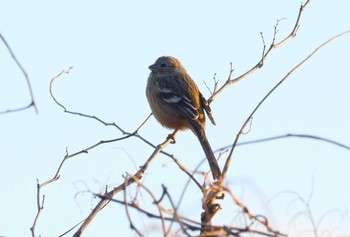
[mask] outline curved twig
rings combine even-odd
[[[267,142],[281,139],[294,138],[312,139],[322,141],[339,147],[348,150],[350,150],[350,146],[336,141],[331,139],[326,138],[319,136],[307,134],[287,133],[289,134],[275,136],[258,139],[249,141],[241,142],[237,143],[237,146],[249,145],[259,143]],[[232,147],[232,145],[228,145],[217,149],[215,152],[222,151]],[[205,159],[202,160],[205,161]]]

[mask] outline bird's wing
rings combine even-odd
[[[190,85],[186,85],[186,81],[182,80],[177,80],[177,78],[169,77],[164,77],[157,81],[158,94],[159,98],[170,105],[175,109],[183,114],[183,116],[190,120],[188,122],[194,121],[198,121],[200,104],[194,100],[191,96],[190,89]]]

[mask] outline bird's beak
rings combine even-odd
[[[149,66],[149,68],[153,73],[156,69],[156,66],[157,65],[153,64]]]

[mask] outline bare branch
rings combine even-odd
[[[124,136],[119,138],[108,140],[102,140],[80,151],[74,153],[70,155],[69,156],[68,158],[81,154],[86,153],[90,150],[94,148],[103,144],[108,143],[114,142],[126,139],[130,137],[136,137],[138,138],[153,148],[156,148],[156,146],[138,134],[139,130],[141,129],[151,116],[152,114],[148,115],[146,119],[137,128],[134,132],[128,132],[123,129],[115,123],[113,122],[106,122],[99,118],[95,116],[85,114],[68,110],[67,108],[56,99],[53,93],[53,82],[64,74],[68,74],[73,67],[70,67],[67,71],[64,70],[60,73],[51,79],[50,86],[50,94],[52,98],[58,106],[60,106],[64,111],[65,112],[69,114],[76,115],[96,120],[106,126],[112,126],[118,129]],[[172,158],[172,155],[167,153],[163,151],[161,151],[162,154]]]
[[[200,236],[245,236],[249,233],[251,234],[255,234],[263,236],[287,236],[277,231],[272,230],[267,232],[265,231],[260,231],[251,227],[240,228],[236,227],[226,226],[210,225],[212,226],[206,226],[212,228],[212,230],[205,233],[205,235]],[[176,216],[171,210],[167,210],[161,209],[165,212],[174,216],[168,217],[164,216],[164,221],[168,221],[175,222],[180,224],[182,230],[199,231],[202,229],[202,224],[196,221],[190,219],[184,216],[182,216],[176,213]],[[131,203],[126,204],[130,207],[135,208],[135,209],[151,218],[161,219],[162,217],[159,215],[154,214],[131,202]],[[266,217],[259,215],[256,216],[252,215],[252,223],[255,222],[260,223],[266,227]],[[124,201],[113,199],[109,199],[109,201],[117,203],[123,205],[125,205]],[[94,194],[102,199],[106,198],[105,195]],[[192,236],[186,231],[185,234],[188,236]]]
[[[213,77],[214,87],[213,85],[213,90],[210,89],[208,85],[207,85],[205,81],[203,81],[203,82],[207,88],[211,96],[216,93],[216,92],[218,85],[219,82],[216,78],[216,72]]]
[[[38,180],[37,201],[38,211],[31,230],[34,237],[35,225],[44,205],[44,195],[41,203],[40,194],[40,188],[59,179],[60,172],[64,162],[68,159],[81,154],[87,153],[91,150],[103,144],[120,141],[132,137],[137,137],[155,149],[149,158],[134,175],[127,175],[124,182],[103,195],[97,194],[95,195],[101,199],[73,236],[77,237],[82,235],[98,213],[112,201],[124,205],[127,217],[131,226],[139,236],[143,236],[142,232],[136,228],[129,211],[130,208],[134,208],[152,218],[156,218],[162,222],[163,236],[169,236],[173,223],[178,223],[185,234],[190,236],[187,230],[196,231],[200,231],[202,236],[222,236],[226,235],[239,236],[243,236],[248,233],[259,234],[267,236],[285,236],[285,235],[271,228],[270,224],[266,216],[258,215],[253,215],[248,208],[237,199],[231,190],[223,185],[236,146],[244,143],[237,143],[244,130],[252,120],[253,116],[267,98],[297,69],[311,57],[320,49],[334,39],[350,32],[350,30],[339,35],[335,36],[320,46],[301,62],[290,71],[279,83],[275,85],[259,103],[252,112],[247,119],[236,136],[234,143],[230,147],[231,149],[225,164],[222,181],[215,183],[211,183],[204,178],[204,184],[202,185],[195,179],[194,175],[173,156],[163,151],[166,146],[172,142],[176,132],[162,143],[156,146],[138,134],[139,131],[151,116],[150,114],[135,131],[131,133],[127,132],[115,123],[107,123],[98,117],[68,110],[54,96],[52,92],[52,84],[54,80],[67,73],[71,70],[63,71],[51,80],[50,87],[50,93],[54,101],[67,113],[84,117],[95,120],[106,126],[113,126],[122,133],[121,137],[109,140],[102,140],[84,149],[69,155],[67,151],[53,178],[45,182],[40,185]],[[164,185],[161,198],[158,201],[153,194],[141,181],[146,171],[150,164],[160,153],[170,157],[190,178],[184,189],[177,206],[175,206],[172,199]],[[222,92],[229,86],[243,79],[263,66],[266,59],[271,52],[276,48],[282,45],[296,35],[302,14],[306,6],[311,1],[309,0],[306,3],[301,5],[298,17],[295,26],[290,34],[280,42],[276,43],[276,38],[278,31],[278,25],[280,20],[277,20],[274,30],[271,46],[266,50],[265,38],[261,32],[263,44],[262,56],[259,62],[247,72],[232,80],[233,66],[230,62],[230,70],[228,78],[224,85],[219,89],[217,89],[218,83],[214,74],[214,88],[212,92],[207,85],[206,85],[212,96],[208,99],[209,104]],[[214,202],[218,199],[223,190],[231,196],[237,206],[241,208],[242,214],[250,222],[243,228],[237,228],[229,226],[219,226],[211,225],[210,221],[219,209],[220,211],[220,205]],[[186,189],[192,180],[203,193],[203,209],[205,210],[200,223],[189,219],[178,214],[178,210]],[[157,206],[159,212],[157,215],[140,208],[137,203],[138,192],[146,191],[152,198]],[[126,189],[134,183],[138,185],[137,190],[137,194],[132,201],[127,201],[127,196]],[[165,210],[160,203],[167,197],[171,204],[171,210]],[[124,189],[124,201],[118,201],[113,198]],[[264,227],[265,231],[258,231],[252,227],[257,224]],[[299,134],[299,137],[318,139],[320,138],[315,137]],[[339,145],[348,150],[350,148],[344,145]],[[166,224],[169,220],[171,223],[167,229]],[[325,139],[319,139],[328,142],[333,142]],[[292,137],[288,133],[286,137]],[[276,137],[271,139],[281,139]]]
[[[282,78],[263,98],[254,109],[248,117],[245,122],[236,136],[236,138],[233,144],[228,158],[226,161],[223,172],[223,177],[222,181],[224,180],[233,156],[233,152],[242,133],[245,127],[246,127],[250,120],[256,112],[269,96],[293,73],[300,67],[309,59],[314,55],[322,48],[328,44],[332,41],[346,34],[350,33],[350,30],[349,30],[334,36],[333,37],[329,39],[318,47],[310,54],[303,60],[299,63]]]
[[[142,234],[134,224],[131,217],[128,206],[126,191],[126,189],[124,189],[124,205],[126,214],[130,224],[130,228],[136,232],[138,236],[142,237],[143,236]],[[125,177],[125,179],[124,186],[127,187],[128,185],[128,181],[129,177]]]
[[[113,122],[114,123],[109,123],[105,122],[99,118],[95,116],[88,115],[78,112],[71,111],[69,110],[62,104],[56,99],[53,93],[53,83],[56,79],[60,78],[63,74],[69,74],[73,67],[70,67],[67,71],[64,70],[60,73],[51,79],[50,84],[50,89],[49,87],[50,94],[55,103],[63,109],[65,113],[71,114],[93,119],[96,120],[106,126],[113,126],[115,127],[124,134],[128,134],[126,132]]]
[[[200,190],[202,190],[202,186],[201,185],[195,178],[191,172],[189,171],[188,170],[185,166],[180,163],[178,159],[177,159],[173,156],[171,157],[173,161],[177,164],[179,168],[189,176],[190,180],[192,180],[197,186]]]
[[[250,141],[248,141],[237,143],[237,146],[254,144],[256,143],[260,143],[277,140],[281,139],[292,138],[297,138],[312,139],[322,141],[339,147],[348,150],[350,150],[350,146],[344,144],[330,139],[314,135],[304,134],[298,134],[290,133],[288,134],[282,135],[264,138]],[[229,148],[233,146],[232,145],[228,145],[220,148],[215,151],[226,151],[228,147]]]
[[[249,230],[250,229],[249,226],[253,225],[254,222],[257,222],[264,226],[265,226],[267,231],[273,233],[273,236],[288,236],[277,231],[272,229],[267,218],[265,216],[259,215],[255,215],[251,212],[250,211],[247,206],[246,206],[241,202],[239,200],[234,194],[230,188],[226,187],[224,187],[224,191],[226,191],[231,197],[235,204],[241,208],[243,216],[244,215],[248,215],[249,218],[252,222],[247,226]]]
[[[265,53],[265,46],[266,48],[265,42],[263,37],[263,55],[259,62],[249,70],[241,75],[234,79],[231,79],[231,71],[229,78],[223,86],[214,94],[207,100],[209,104],[216,99],[216,97],[220,94],[226,89],[233,84],[240,81],[253,73],[262,67],[266,59],[270,54],[273,50],[281,46],[291,39],[295,37],[299,28],[300,21],[305,9],[310,2],[312,0],[307,0],[305,4],[301,4],[301,5],[297,19],[294,27],[288,36],[279,42],[275,44],[275,37],[278,31],[277,27],[279,19],[274,27],[274,39],[271,45],[267,51]],[[261,36],[263,35],[260,32]]]
[[[9,109],[5,111],[0,111],[0,114],[8,113],[12,112],[16,112],[24,110],[33,106],[36,112],[37,113],[38,113],[38,109],[35,102],[34,97],[33,91],[31,85],[28,75],[21,64],[19,62],[9,45],[1,33],[0,36],[0,37],[2,41],[5,45],[9,52],[11,56],[17,65],[20,69],[24,76],[26,80],[27,86],[30,94],[31,100],[31,102],[26,106],[14,109]]]
[[[120,127],[113,123],[107,123],[97,117],[84,114],[67,110],[65,106],[58,101],[55,97],[53,93],[53,82],[64,74],[68,74],[72,68],[71,66],[68,70],[64,70],[60,73],[51,79],[50,86],[50,94],[55,103],[61,107],[67,113],[94,119],[106,126],[113,126],[123,133],[124,136],[115,139],[107,140],[102,140],[86,148],[74,153],[69,154],[66,148],[66,154],[59,166],[54,176],[50,179],[37,186],[37,203],[40,203],[40,192],[43,187],[53,182],[57,181],[60,177],[60,172],[62,168],[64,163],[69,159],[78,155],[88,153],[88,151],[97,147],[103,144],[108,143],[114,142],[122,140],[129,138],[133,136],[139,138],[147,144],[156,149],[149,159],[133,177],[140,179],[147,168],[151,160],[161,153],[175,160],[173,156],[161,150],[172,141],[172,138],[168,138],[165,142],[157,146],[157,147],[148,141],[138,134],[138,132],[148,120],[151,116],[151,114],[147,117],[135,131],[131,133],[127,132]],[[108,204],[105,200],[101,200],[101,202],[96,206],[94,210],[84,222],[79,231],[83,231],[86,227],[92,220],[96,214]],[[123,184],[115,188],[106,195],[112,197],[121,190],[133,183],[136,180],[130,179],[127,185]],[[32,235],[35,236],[35,227],[39,217],[43,209],[43,205],[38,205],[38,211],[35,218],[33,225],[31,229]],[[180,167],[181,169],[179,162],[176,162]]]
[[[153,200],[153,202],[157,207],[159,214],[162,225],[162,229],[164,236],[167,236],[168,231],[166,230],[165,223],[164,214],[163,216],[162,209],[163,209],[160,205],[156,198],[150,189],[149,189],[144,185],[140,182],[140,180],[135,177],[130,176],[130,178],[134,179],[137,184],[141,187],[150,195]],[[125,190],[124,191],[125,193]]]
[[[116,194],[123,190],[128,186],[129,186],[135,182],[135,178],[139,179],[138,180],[142,179],[144,173],[147,169],[150,164],[153,160],[162,150],[165,147],[174,140],[170,137],[169,137],[161,144],[157,146],[157,147],[152,154],[144,164],[132,177],[136,177],[128,180],[127,185],[124,183],[115,188],[111,191],[106,194],[105,195],[104,199],[101,200],[96,206],[86,219],[82,225],[74,235],[74,237],[76,237],[81,236],[81,235],[95,217],[99,211],[103,209],[110,201]]]
[[[32,236],[33,237],[35,237],[35,230],[37,221],[39,218],[40,214],[41,214],[44,207],[44,205],[45,195],[43,195],[42,199],[40,198],[40,187],[39,180],[37,180],[37,213],[33,222],[33,224],[31,228],[30,229]],[[41,202],[40,204],[40,199],[41,201],[42,200]]]
[[[319,234],[320,232],[321,225],[325,218],[326,218],[331,214],[335,213],[339,215],[341,219],[345,217],[346,215],[346,210],[343,214],[343,212],[339,210],[330,210],[325,213],[317,220],[314,217],[311,207],[311,202],[313,197],[314,191],[314,181],[313,179],[311,186],[310,193],[308,197],[309,198],[305,198],[298,193],[293,191],[285,191],[277,193],[277,194],[268,201],[268,204],[272,203],[274,200],[283,195],[283,196],[288,195],[292,195],[293,199],[289,202],[288,207],[288,209],[292,207],[292,205],[301,203],[303,207],[303,210],[296,212],[292,217],[290,221],[290,224],[294,223],[302,217],[305,217],[307,221],[309,221],[311,226],[311,230],[310,231],[306,231],[303,233],[309,232],[313,233],[313,236],[322,236],[322,234]],[[305,221],[302,222],[305,223]]]

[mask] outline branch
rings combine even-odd
[[[12,112],[16,112],[24,110],[33,106],[36,112],[37,113],[38,113],[38,109],[35,102],[33,93],[30,81],[28,75],[14,54],[12,50],[9,45],[1,33],[0,36],[0,37],[3,42],[8,50],[11,56],[17,65],[20,69],[24,76],[26,80],[27,86],[30,94],[31,100],[31,102],[26,106],[14,109],[9,109],[5,111],[0,111],[0,114],[8,113]]]
[[[129,221],[129,224],[131,229],[135,230],[135,232],[136,232],[138,236],[142,237],[143,236],[142,234],[137,228],[134,224],[131,217],[128,206],[126,189],[124,189],[124,202],[125,212],[127,217]],[[128,185],[128,177],[125,177],[125,179],[124,186],[127,187]],[[137,180],[135,176],[134,179],[135,180]]]
[[[150,195],[153,200],[153,205],[154,203],[157,207],[162,225],[162,229],[164,237],[167,236],[168,231],[166,229],[164,217],[163,212],[162,213],[163,208],[161,208],[160,203],[156,198],[150,189],[149,189],[144,185],[142,184],[138,178],[133,176],[128,176],[137,183],[139,187],[141,187]],[[127,206],[128,208],[126,197],[126,191],[124,188],[124,199],[126,212],[131,226],[135,229],[140,236],[143,236],[136,228],[132,222],[131,217],[130,215]]]
[[[70,154],[69,155],[67,147],[66,149],[66,154],[60,164],[56,171],[55,175],[50,179],[40,184],[38,179],[37,182],[37,205],[38,209],[32,226],[30,229],[33,237],[35,236],[35,227],[41,213],[42,213],[44,206],[44,202],[45,196],[42,197],[42,202],[41,199],[40,192],[43,187],[56,181],[60,178],[60,173],[62,168],[64,164],[68,159],[72,158],[81,154],[86,154],[92,149],[103,144],[108,143],[119,141],[130,137],[135,136],[143,140],[148,144],[154,147],[155,146],[140,136],[139,137],[138,132],[150,117],[151,115],[148,116],[134,132],[130,133],[126,132],[114,123],[107,123],[97,117],[75,112],[68,111],[65,106],[58,101],[55,97],[53,93],[53,82],[64,74],[68,74],[72,68],[71,66],[68,70],[64,70],[57,75],[51,79],[49,91],[52,98],[56,104],[63,108],[65,112],[72,114],[95,119],[106,126],[110,125],[114,126],[122,132],[124,136],[115,139],[107,140],[102,140],[86,148],[74,153]],[[161,152],[170,157],[171,155],[165,152]]]
[[[277,231],[272,229],[267,218],[268,217],[266,217],[262,215],[256,215],[252,214],[248,208],[247,206],[246,206],[241,202],[239,200],[234,194],[230,188],[226,187],[224,187],[224,189],[231,197],[235,204],[241,208],[243,216],[244,215],[248,215],[249,219],[250,219],[251,223],[250,225],[247,225],[247,230],[252,231],[254,231],[249,227],[252,226],[255,222],[259,223],[264,226],[268,232],[273,233],[273,236],[288,236]]]
[[[291,138],[297,138],[312,139],[322,141],[339,147],[348,150],[350,150],[350,146],[344,144],[330,139],[319,136],[306,134],[299,134],[289,133],[289,134],[274,136],[260,139],[248,141],[237,143],[237,146],[245,145],[249,145],[257,143],[261,143],[271,141],[282,139]],[[216,152],[220,151],[224,151],[229,148],[233,146],[232,145],[228,145],[220,148],[215,151]]]
[[[68,154],[68,150],[66,148],[66,154],[59,166],[54,176],[50,179],[40,184],[38,180],[37,193],[37,202],[40,203],[40,192],[43,187],[58,180],[60,177],[60,172],[62,168],[64,163],[69,159],[78,155],[88,153],[92,149],[103,144],[108,143],[114,142],[126,139],[132,137],[136,137],[140,139],[147,144],[155,149],[153,153],[146,163],[144,164],[136,174],[125,183],[113,189],[113,190],[106,194],[106,198],[99,203],[85,220],[84,220],[82,225],[79,229],[74,236],[80,236],[81,234],[90,223],[99,211],[103,209],[110,201],[106,199],[110,199],[122,190],[123,190],[131,184],[135,182],[135,179],[141,179],[145,171],[149,165],[152,160],[160,153],[169,157],[184,171],[194,180],[199,187],[200,187],[199,183],[194,178],[192,174],[172,155],[163,151],[166,146],[174,140],[171,137],[167,138],[165,142],[157,146],[154,145],[144,138],[138,134],[138,132],[148,120],[150,118],[151,114],[147,117],[135,131],[131,133],[124,130],[113,122],[114,123],[108,123],[99,118],[95,116],[88,115],[78,112],[67,110],[67,108],[57,100],[53,93],[53,82],[60,77],[65,74],[69,74],[72,68],[71,66],[68,70],[64,70],[57,75],[51,79],[49,88],[50,94],[55,103],[60,107],[67,113],[93,119],[101,123],[106,126],[113,126],[119,130],[124,136],[115,139],[107,140],[102,140],[86,148],[72,154]],[[35,227],[37,222],[40,215],[43,210],[43,200],[42,205],[38,204],[38,210],[31,230],[33,237],[35,236]],[[175,136],[176,133],[172,134]]]
[[[32,236],[33,237],[35,237],[35,232],[36,224],[38,220],[40,215],[42,212],[44,206],[45,196],[44,194],[41,200],[40,195],[40,187],[39,180],[37,180],[37,213],[33,222],[33,224],[31,228],[30,229]],[[40,199],[41,201],[41,203],[40,204]]]
[[[137,177],[137,180],[141,180],[145,171],[153,160],[162,150],[166,146],[174,140],[170,137],[169,137],[161,144],[157,146],[157,147],[152,154],[144,164],[132,177],[134,177],[135,178],[130,178],[126,184],[126,182],[116,187],[111,191],[104,195],[104,199],[101,199],[101,200],[96,206],[86,219],[82,225],[74,235],[74,237],[79,237],[85,230],[91,222],[95,217],[99,211],[103,209],[110,201],[113,197],[121,191],[126,189],[129,186],[135,182]]]
[[[156,219],[164,221],[175,222],[181,226],[181,230],[188,236],[193,236],[188,233],[187,229],[188,230],[193,231],[200,231],[202,227],[202,223],[188,218],[184,216],[179,215],[176,211],[166,210],[165,211],[162,207],[162,211],[173,216],[170,217],[154,214],[144,209],[139,205],[132,202],[125,204],[125,201],[122,201],[110,198],[100,194],[94,194],[102,199],[106,198],[110,201],[123,205],[127,205],[146,215],[147,217]],[[228,226],[210,225],[211,231],[206,232],[206,235],[201,236],[246,236],[246,234],[255,234],[263,236],[275,236],[273,237],[282,236],[287,236],[277,231],[273,231],[271,228],[268,232],[254,229],[249,226],[242,228]],[[252,222],[256,222],[261,224],[266,227],[266,222],[263,216],[255,216],[251,214]],[[163,193],[165,197],[167,193]],[[245,206],[241,204],[241,207],[245,207]],[[175,207],[172,205],[173,209]],[[247,208],[244,209],[247,210]]]
[[[233,70],[232,67],[232,63],[229,75],[229,76],[225,84],[212,95],[208,100],[209,104],[216,99],[216,97],[233,84],[240,81],[253,73],[259,69],[262,68],[266,59],[271,53],[273,50],[281,46],[291,39],[295,37],[299,28],[300,22],[305,9],[310,2],[312,0],[307,0],[305,4],[301,4],[298,16],[294,27],[288,36],[279,42],[275,44],[276,33],[277,35],[278,31],[277,27],[280,20],[277,20],[276,24],[274,27],[273,41],[268,50],[265,52],[266,47],[264,39],[262,35],[262,33],[260,33],[262,37],[263,43],[263,53],[261,58],[258,63],[249,70],[235,79],[231,79],[232,74]]]
[[[260,107],[273,92],[293,73],[322,48],[328,44],[332,41],[349,33],[350,33],[350,30],[349,30],[332,37],[318,47],[310,54],[303,60],[298,64],[283,77],[267,94],[258,104],[251,113],[248,117],[245,122],[236,136],[236,138],[231,148],[231,150],[228,158],[226,161],[223,172],[223,177],[222,181],[225,179],[227,172],[233,157],[233,153],[239,139],[244,129],[252,118],[253,116]]]
[[[68,110],[64,105],[57,100],[53,93],[53,82],[64,74],[69,74],[71,69],[74,67],[70,67],[67,71],[64,70],[60,73],[51,79],[49,92],[52,98],[56,104],[64,110],[64,112],[72,115],[76,115],[87,118],[96,120],[97,121],[106,126],[112,126],[119,130],[125,136],[123,137],[118,138],[109,140],[102,140],[86,148],[71,155],[70,156],[69,158],[83,153],[87,153],[90,150],[102,144],[114,142],[126,139],[130,137],[136,137],[138,138],[153,148],[156,148],[156,146],[138,134],[139,131],[148,120],[151,116],[152,114],[149,115],[134,132],[128,132],[123,129],[114,122],[106,122],[96,116],[84,114],[82,113]],[[167,156],[171,158],[174,158],[171,154],[161,151],[162,154]]]

